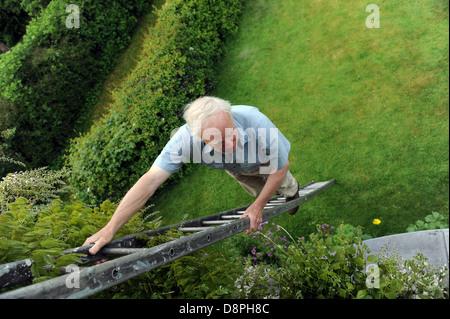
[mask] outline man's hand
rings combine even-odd
[[[254,231],[258,228],[262,221],[262,217],[263,215],[262,213],[263,207],[260,206],[254,203],[252,205],[248,207],[244,214],[240,217],[242,218],[249,217],[250,219],[250,225],[249,229],[246,230],[247,235]]]
[[[261,192],[253,204],[249,206],[241,218],[249,216],[250,220],[250,228],[246,230],[247,235],[256,230],[262,221],[263,214],[262,213],[263,209],[273,194],[274,194],[281,184],[289,168],[289,162],[288,160],[283,168],[277,171],[272,172],[268,178]]]
[[[107,227],[105,227],[90,237],[86,239],[86,240],[83,245],[83,246],[91,244],[95,245],[89,249],[89,253],[93,255],[95,255],[101,248],[107,244],[112,240],[114,236],[114,232],[110,231]]]

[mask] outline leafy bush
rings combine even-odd
[[[284,231],[280,226],[276,226],[274,222],[270,224],[267,222],[261,223],[257,230],[250,235],[242,234],[234,236],[228,240],[229,249],[236,255],[238,260],[249,261],[251,265],[256,265],[261,263],[266,264],[281,266],[279,256],[283,254],[276,246],[282,247],[286,250],[290,243]]]
[[[26,198],[19,198],[9,205],[9,209],[0,215],[0,262],[5,263],[30,258],[35,262],[32,271],[37,280],[44,280],[54,275],[43,266],[64,266],[80,260],[73,256],[55,259],[50,257],[61,255],[64,249],[81,246],[87,237],[99,230],[107,223],[117,207],[114,203],[106,201],[99,206],[92,208],[79,201],[65,203],[58,199],[53,201],[49,206],[35,210]],[[153,229],[160,225],[159,220],[143,222],[142,213],[138,213],[119,231],[118,236],[139,232],[148,229]]]
[[[322,225],[318,226],[318,233],[311,234],[308,239],[300,238],[297,242],[291,238],[292,243],[287,249],[280,245],[275,245],[281,254],[280,259],[283,265],[277,268],[267,267],[259,264],[252,277],[262,280],[257,284],[245,284],[245,296],[255,298],[277,297],[281,298],[330,299],[339,299],[344,298],[355,299],[388,299],[449,298],[449,288],[445,281],[448,274],[448,268],[434,266],[427,263],[427,259],[421,254],[416,255],[410,260],[404,260],[396,255],[370,255],[368,247],[361,242],[361,229],[347,224],[342,224],[335,229]],[[357,236],[350,236],[350,230]]]
[[[103,79],[111,69],[119,52],[123,50],[129,41],[131,32],[137,21],[136,16],[148,9],[148,1],[131,1],[123,0],[104,3],[98,1],[86,0],[77,3],[80,9],[80,28],[66,28],[66,18],[70,15],[66,11],[67,2],[60,0],[53,0],[44,8],[45,1],[23,1],[23,5],[30,11],[38,10],[41,14],[33,13],[37,16],[31,20],[21,41],[8,52],[0,56],[0,83],[2,100],[0,104],[2,111],[13,108],[13,115],[1,117],[7,121],[0,123],[0,131],[16,127],[16,133],[10,145],[12,152],[21,154],[28,166],[34,167],[47,166],[57,159],[63,149],[67,146],[69,137],[73,137],[86,119],[88,111],[96,99]]]
[[[445,217],[437,212],[432,212],[432,213],[428,215],[423,219],[425,220],[419,220],[414,224],[410,224],[407,229],[407,232],[411,232],[427,230],[440,229],[444,229],[449,228],[449,224]]]
[[[11,129],[0,132],[0,177],[5,176],[8,172],[12,172],[16,171],[19,167],[26,168],[26,165],[20,160],[21,158],[15,153],[7,151],[9,146],[8,144],[10,140],[15,134],[15,129]],[[1,143],[2,138],[4,141],[4,143]]]
[[[51,205],[36,211],[30,203],[24,198],[19,198],[10,205],[8,210],[0,215],[0,264],[29,258],[33,260],[32,272],[35,277],[34,282],[38,282],[60,275],[57,268],[69,265],[80,261],[79,256],[75,254],[66,255],[57,259],[51,257],[61,255],[64,249],[81,246],[86,238],[103,227],[107,222],[116,209],[116,204],[109,201],[103,202],[100,206],[92,208],[80,201],[64,203],[60,200],[53,201]],[[92,297],[93,298],[219,298],[232,297],[236,295],[236,289],[233,283],[240,273],[241,265],[231,258],[229,253],[214,250],[210,252],[203,250],[181,258],[169,264],[147,273],[139,276]],[[143,217],[145,212],[141,211],[132,218],[119,232],[116,236],[123,236],[159,227],[161,223],[160,218],[152,219]],[[148,247],[156,245],[181,236],[177,231],[173,230],[161,236],[155,237],[147,243]]]
[[[357,292],[360,288],[361,283],[365,278],[364,272],[365,258],[366,251],[359,237],[347,238],[338,244],[334,242],[330,232],[321,231],[315,234],[311,234],[309,239],[302,239],[298,240],[297,244],[290,245],[284,256],[283,261],[285,266],[279,269],[275,278],[281,288],[280,295],[281,298],[300,298],[311,299],[324,298],[328,299],[339,298],[349,298],[356,297]],[[343,228],[342,224],[339,228]]]
[[[237,289],[237,298],[250,299],[262,298],[267,299],[275,299],[279,298],[279,290],[278,284],[271,277],[271,271],[274,270],[263,264],[254,264],[251,259],[247,259],[241,276],[238,277],[235,282],[235,286]]]
[[[241,4],[239,0],[216,1],[212,0],[169,0],[161,9],[155,26],[151,28],[143,44],[143,54],[136,67],[120,89],[114,92],[114,102],[108,114],[91,128],[90,132],[74,140],[70,148],[67,164],[73,169],[71,184],[79,189],[81,198],[85,201],[98,202],[108,198],[117,200],[148,170],[170,137],[171,130],[182,124],[181,114],[184,105],[207,92],[210,87],[213,76],[214,65],[220,57],[222,42],[226,36],[236,31],[236,23]]]
[[[387,254],[384,252],[377,261],[378,272],[376,276],[378,279],[378,285],[366,285],[366,289],[359,290],[356,298],[363,299],[449,299],[449,285],[445,282],[448,275],[448,266],[436,266],[428,263],[428,259],[424,255],[419,253],[414,256],[410,260],[406,260],[396,254]]]
[[[67,190],[68,186],[60,187],[62,177],[66,175],[66,170],[55,171],[42,168],[34,170],[9,174],[0,184],[0,264],[29,258],[33,261],[32,270],[35,283],[60,275],[59,268],[81,261],[78,254],[70,254],[55,258],[62,255],[63,250],[80,246],[84,243],[85,239],[102,228],[110,219],[116,209],[117,205],[108,200],[96,207],[91,207],[80,201],[63,202],[59,197]],[[210,253],[204,250],[179,259],[166,266],[140,276],[96,295],[92,298],[221,298],[237,295],[233,283],[239,272],[239,265],[226,252],[215,250]],[[118,231],[118,237],[158,228],[161,224],[161,218],[149,213],[144,209],[139,212]],[[179,237],[184,234],[174,229],[162,235],[151,237],[142,234],[139,239],[147,242],[146,247],[152,247]],[[8,158],[0,159],[4,161],[17,162]],[[14,287],[3,288],[3,292],[14,288]]]
[[[3,177],[0,183],[0,214],[8,209],[9,205],[14,202],[19,198],[25,198],[30,204],[37,205],[43,205],[51,203],[55,199],[59,199],[61,194],[69,193],[74,190],[65,183],[64,180],[68,172],[66,168],[58,171],[51,171],[44,167],[27,171],[13,173],[9,173],[6,177]]]

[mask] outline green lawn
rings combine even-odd
[[[126,50],[121,55],[117,62],[117,64],[105,80],[96,104],[93,109],[91,116],[91,120],[85,126],[90,126],[94,122],[100,119],[104,113],[108,110],[113,100],[112,92],[121,86],[122,82],[136,66],[137,63],[142,52],[142,43],[149,28],[153,26],[157,17],[155,10],[152,10],[140,18],[129,44]],[[165,3],[165,0],[153,0],[153,6],[158,9]]]
[[[226,44],[226,58],[219,67],[216,89],[212,94],[229,100],[234,104],[244,104],[256,106],[271,119],[291,142],[292,148],[290,155],[291,171],[301,184],[335,178],[337,184],[300,208],[296,216],[280,216],[275,221],[297,236],[310,234],[318,223],[338,224],[342,222],[363,226],[365,232],[375,237],[406,231],[407,226],[435,211],[448,215],[449,205],[448,153],[449,149],[448,110],[448,4],[443,1],[379,1],[381,28],[371,30],[365,26],[367,1],[351,1],[247,0],[241,21],[239,35]],[[153,201],[167,224],[179,221],[185,214],[189,219],[252,203],[252,199],[226,173],[197,165],[190,176],[185,177],[179,184],[167,187]],[[372,225],[373,218],[381,218],[381,225]]]

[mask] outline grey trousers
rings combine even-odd
[[[226,171],[229,175],[235,179],[244,189],[247,193],[254,197],[258,197],[262,190],[270,174],[260,174],[259,168],[257,171],[248,173],[235,173],[228,171]],[[297,192],[299,184],[289,171],[286,174],[286,175],[278,189],[277,188],[276,194],[280,195],[284,195],[286,197],[291,197]]]

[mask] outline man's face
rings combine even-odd
[[[202,140],[216,151],[224,153],[233,153],[236,149],[237,141],[238,137],[236,128],[232,119],[228,113],[222,111],[210,117],[205,129],[202,129]]]

